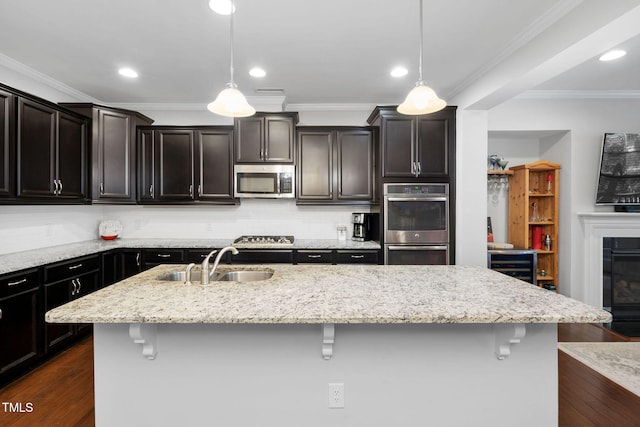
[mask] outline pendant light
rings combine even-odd
[[[420,9],[419,13],[420,25],[420,37],[419,44],[420,48],[419,55],[419,78],[414,87],[409,93],[402,104],[397,107],[397,111],[402,114],[411,115],[418,115],[427,114],[439,111],[446,107],[446,101],[439,98],[433,89],[426,85],[423,79],[422,69],[423,61],[423,0],[420,0]]]
[[[234,4],[231,0],[230,29],[230,81],[226,84],[226,88],[220,92],[214,101],[208,104],[207,108],[213,113],[229,117],[245,117],[252,116],[257,111],[247,101],[243,94],[238,90],[234,80],[233,53],[233,26]]]

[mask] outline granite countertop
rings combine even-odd
[[[88,241],[0,255],[0,274],[3,274],[66,260],[81,256],[90,255],[118,248],[139,248],[143,249],[156,248],[185,248],[196,249],[219,248],[232,245],[234,239],[161,239],[143,238],[135,239],[118,239],[111,241],[107,241],[99,239]],[[296,249],[346,249],[350,250],[367,249],[380,249],[380,243],[373,241],[359,242],[350,240],[342,241],[335,239],[301,239],[295,241],[293,245],[247,245],[237,244],[237,248]]]
[[[220,266],[218,271],[269,269],[274,271],[273,278],[251,282],[213,282],[209,285],[186,285],[181,282],[159,281],[157,277],[167,272],[182,269],[180,265],[161,265],[50,311],[46,315],[46,322],[57,323],[240,323],[267,324],[298,323],[599,323],[611,321],[610,314],[559,294],[545,290],[486,268],[465,266],[328,265],[270,265],[260,266]]]

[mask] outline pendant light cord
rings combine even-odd
[[[235,1],[231,0],[230,26],[230,81],[233,85],[234,81],[234,68],[233,64],[234,62],[233,49],[234,39],[233,35],[234,33],[233,29],[234,29],[233,23],[234,21],[233,17],[234,13],[234,2]]]
[[[423,82],[423,70],[422,72],[423,64],[423,8],[423,0],[420,0],[419,17],[420,38],[419,45],[419,68],[418,66],[419,74],[419,83]]]

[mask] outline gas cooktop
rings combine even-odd
[[[294,241],[294,236],[274,236],[252,235],[245,235],[247,236],[242,236],[236,239],[233,243],[250,244],[269,244],[288,245],[292,245]]]

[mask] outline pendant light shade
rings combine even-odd
[[[434,90],[425,84],[422,73],[423,57],[423,0],[420,0],[420,7],[419,18],[420,22],[419,59],[419,79],[413,89],[409,93],[402,104],[397,107],[397,111],[402,114],[409,115],[419,115],[433,113],[441,110],[446,107],[447,103],[438,97]]]
[[[230,81],[226,84],[226,88],[219,93],[215,100],[207,105],[207,109],[213,113],[228,117],[245,117],[252,116],[257,111],[247,101],[243,94],[238,90],[234,80],[233,53],[233,16],[235,12],[235,8],[233,0],[231,1],[230,28]]]
[[[397,107],[397,111],[402,114],[409,115],[416,115],[427,114],[439,111],[446,107],[446,102],[438,97],[434,90],[428,86],[425,85],[423,81],[418,81],[413,89],[409,93],[402,104]]]
[[[209,103],[207,107],[209,111],[223,116],[232,117],[247,117],[253,115],[256,111],[247,101],[243,94],[238,89],[234,82],[229,82],[224,90],[221,91],[213,102]]]

